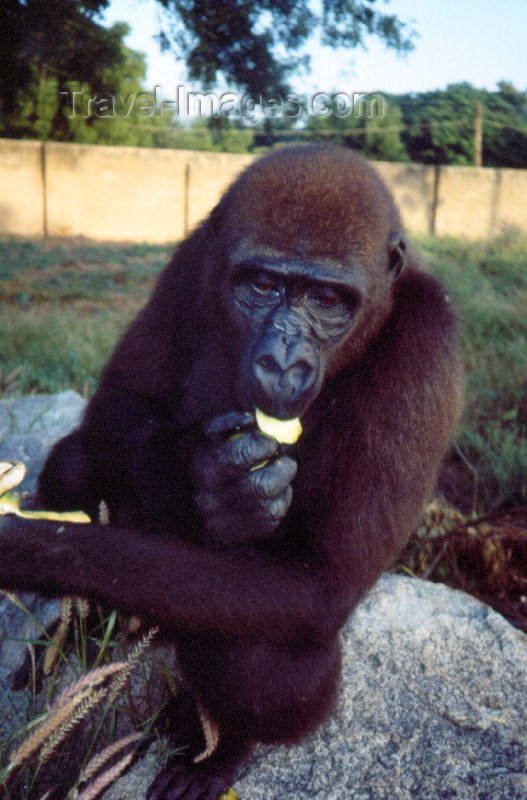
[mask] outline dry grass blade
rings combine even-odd
[[[135,665],[146,650],[151,640],[159,631],[159,627],[151,627],[148,631],[134,647],[127,658],[127,662],[131,665]]]
[[[112,704],[127,680],[132,670],[139,660],[147,648],[153,636],[160,630],[156,627],[149,630],[141,640],[137,643],[128,656],[126,662],[123,662],[126,666],[112,683],[111,690],[108,699],[109,704]]]
[[[109,525],[110,521],[109,510],[108,505],[105,500],[101,500],[99,506],[98,514],[99,518],[99,525]]]
[[[98,693],[93,692],[92,687],[88,687],[78,693],[67,702],[60,706],[54,705],[44,721],[10,756],[10,763],[11,769],[19,766],[28,760],[45,745],[50,737],[68,723],[73,716],[77,716],[76,712],[80,707],[82,711],[81,718],[100,700]]]
[[[80,678],[64,690],[57,699],[54,704],[54,708],[58,708],[69,702],[71,698],[76,697],[81,690],[90,689],[102,683],[115,675],[128,669],[128,662],[118,662],[100,667],[87,673]]]
[[[88,712],[104,699],[106,693],[106,689],[90,692],[90,693],[83,702],[78,705],[70,716],[51,733],[40,752],[38,760],[39,764],[45,763],[54,751],[64,740],[75,726],[85,717]]]
[[[45,675],[49,675],[55,665],[58,657],[63,648],[70,628],[73,605],[72,597],[63,597],[61,607],[61,621],[57,629],[53,635],[50,643],[47,648],[44,660],[43,670]]]
[[[115,781],[129,765],[132,761],[134,756],[134,751],[125,756],[115,765],[101,775],[91,784],[87,787],[78,795],[77,800],[94,800],[101,792]]]
[[[87,618],[90,611],[90,606],[89,601],[84,598],[76,597],[75,600],[75,604],[79,618],[83,619]]]
[[[141,739],[144,733],[138,731],[132,733],[127,736],[120,739],[107,747],[91,759],[80,774],[79,782],[85,782],[89,780],[116,755],[129,745]]]
[[[219,729],[215,722],[210,718],[201,703],[198,701],[198,711],[205,741],[205,747],[203,751],[194,757],[193,763],[199,763],[212,755],[218,746],[220,738]]]

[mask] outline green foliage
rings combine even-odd
[[[411,49],[413,33],[393,14],[386,14],[375,7],[376,0],[357,0],[352,3],[342,0],[322,0],[322,13],[318,17],[307,0],[266,0],[262,4],[251,0],[224,0],[220,5],[214,0],[157,0],[166,11],[163,28],[158,37],[162,49],[173,47],[186,62],[190,77],[209,87],[220,77],[255,95],[287,91],[287,76],[309,62],[309,56],[298,54],[315,28],[319,26],[326,42],[345,47],[355,47],[370,35],[385,41],[386,46],[403,53]],[[92,92],[99,94],[117,91],[114,71],[123,65],[122,26],[106,29],[96,21],[109,0],[50,0],[46,3],[22,0],[4,0],[0,6],[0,29],[2,33],[2,49],[0,55],[0,129],[7,135],[44,135],[54,138],[69,139],[69,125],[61,107],[48,126],[22,128],[19,123],[20,108],[29,100],[35,106],[46,90],[40,82],[55,81],[61,91],[71,82],[88,86]]]
[[[0,6],[2,45],[0,52],[0,136],[107,144],[244,152],[282,141],[292,142],[296,115],[262,116],[258,124],[247,129],[230,118],[201,118],[186,127],[154,104],[153,94],[144,91],[145,57],[123,45],[128,28],[121,22],[106,30],[97,20],[108,0],[50,0],[46,3],[5,0]],[[210,88],[220,78],[249,93],[256,103],[279,93],[287,105],[288,76],[308,64],[309,56],[299,57],[308,37],[318,25],[324,42],[334,47],[355,47],[374,35],[402,54],[412,48],[413,32],[395,16],[376,8],[376,0],[322,0],[319,15],[306,0],[265,0],[264,4],[248,0],[157,0],[165,8],[164,28],[158,39],[162,48],[174,47],[186,61],[190,77]],[[369,157],[382,160],[465,165],[474,164],[476,103],[483,111],[483,162],[485,166],[527,167],[527,94],[503,81],[493,93],[462,82],[431,92],[384,96],[381,112],[307,117],[306,130],[300,130],[299,140],[331,141],[362,150]],[[72,116],[72,92],[85,92]]]
[[[12,113],[0,113],[0,135],[26,136],[41,139],[57,139],[89,144],[141,146],[246,153],[253,142],[253,134],[226,118],[199,117],[187,126],[171,118],[169,112],[158,107],[153,93],[144,91],[142,87],[146,72],[145,60],[143,55],[127,48],[122,42],[129,29],[121,22],[111,29],[115,35],[119,56],[113,65],[101,67],[99,78],[106,90],[98,94],[94,93],[93,84],[76,80],[61,81],[53,76],[35,78],[18,97],[18,105]]]
[[[516,90],[511,83],[502,81],[498,85],[499,93],[487,93],[484,99],[483,144],[483,164],[490,166],[527,168],[527,93]]]
[[[354,99],[355,104],[347,116],[328,115],[323,117],[311,115],[308,119],[306,128],[312,133],[309,140],[330,142],[360,150],[370,159],[392,161],[408,161],[409,158],[401,138],[403,126],[401,111],[394,101],[386,102],[380,92],[376,100],[371,98],[363,101],[363,107]]]
[[[484,166],[527,168],[527,93],[518,91],[510,83],[500,82],[497,91],[478,90],[467,83],[451,85],[444,90],[400,95],[384,95],[384,108],[378,108],[375,113],[359,114],[357,108],[344,117],[330,115],[323,117],[310,115],[306,127],[312,133],[311,140],[330,141],[361,150],[369,158],[392,161],[412,161],[431,164],[474,165],[476,103],[482,106],[483,162]]]
[[[366,119],[366,132],[364,138],[364,147],[368,156],[377,160],[394,161],[410,161],[401,138],[402,124],[402,113],[398,106],[386,103],[384,116],[374,116]]]
[[[112,91],[112,86],[107,81],[109,68],[114,68],[123,63],[122,37],[126,33],[127,27],[119,24],[108,30],[95,21],[96,12],[108,4],[105,0],[94,0],[82,3],[75,0],[61,0],[57,2],[24,2],[20,0],[5,0],[0,6],[0,29],[2,33],[2,47],[0,57],[0,132],[5,136],[36,136],[68,139],[68,125],[61,106],[57,103],[59,90],[63,90],[71,80],[87,84],[97,93]]]
[[[0,135],[69,141],[90,144],[108,144],[138,146],[157,146],[156,135],[171,125],[166,115],[154,114],[154,96],[143,91],[142,84],[146,71],[144,56],[127,48],[123,43],[129,27],[119,22],[111,28],[116,56],[112,63],[100,65],[89,80],[77,80],[73,71],[71,78],[54,75],[52,71],[42,70],[34,58],[32,62],[33,79],[17,96],[17,102],[13,110],[0,108]]]
[[[24,134],[24,129],[18,126],[16,112],[26,97],[34,96],[34,86],[53,78],[61,88],[70,80],[76,80],[90,85],[95,92],[111,91],[111,87],[106,83],[104,74],[107,67],[117,66],[122,60],[120,41],[122,34],[122,26],[107,30],[95,21],[96,13],[107,5],[107,0],[90,0],[86,2],[67,0],[45,2],[26,2],[22,0],[4,0],[0,6],[0,29],[2,33],[2,47],[0,53],[0,108],[2,127],[9,132],[11,122],[15,122],[15,133]],[[58,114],[53,121],[53,129],[58,133],[63,123],[62,115]]]
[[[442,90],[393,96],[389,98],[389,103],[395,103],[400,107],[405,128],[402,139],[411,160],[423,163],[440,164],[474,164],[474,135],[476,102],[481,104],[483,119],[483,165],[488,166],[527,167],[527,93],[516,90],[510,83],[500,82],[497,92],[474,88],[468,83],[453,84]]]
[[[187,126],[175,122],[169,127],[163,128],[153,134],[154,145],[158,147],[169,147],[186,150],[201,151],[212,151],[238,153],[248,153],[253,143],[253,131],[239,127],[226,118],[198,117]]]

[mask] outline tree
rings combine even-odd
[[[0,52],[0,114],[9,115],[16,111],[22,99],[36,81],[45,81],[49,78],[56,79],[60,91],[70,79],[86,83],[96,92],[110,91],[104,80],[104,70],[123,61],[119,32],[114,28],[108,30],[97,23],[94,18],[108,4],[107,0],[3,0],[0,6],[0,29],[2,33],[2,46]],[[64,123],[59,108],[53,126],[56,130]]]
[[[401,139],[401,133],[404,127],[401,112],[394,98],[388,102],[382,92],[376,92],[362,97],[355,97],[349,108],[343,108],[343,113],[339,116],[336,99],[333,104],[334,113],[321,117],[313,113],[309,116],[306,127],[311,133],[310,140],[329,141],[363,151],[366,156],[375,160],[400,161],[408,161],[409,157]]]
[[[287,76],[302,63],[308,65],[308,56],[299,56],[299,52],[316,27],[320,30],[323,42],[334,47],[356,47],[369,35],[380,37],[387,46],[404,53],[412,48],[412,31],[394,15],[383,13],[375,8],[376,0],[322,0],[322,11],[319,17],[310,9],[309,0],[157,0],[166,10],[166,29],[159,33],[161,48],[173,47],[186,62],[190,77],[199,81],[207,88],[213,86],[220,72],[225,80],[253,94],[266,94],[287,89]],[[0,102],[5,112],[13,111],[20,96],[34,81],[35,73],[55,78],[61,86],[68,79],[86,83],[96,92],[108,91],[103,78],[104,69],[120,63],[120,48],[114,32],[103,27],[98,20],[110,0],[3,0],[0,4],[0,29],[2,33],[2,51],[0,55]]]
[[[513,167],[527,168],[527,93],[518,91],[510,82],[501,81],[498,85],[499,92],[488,93],[484,103],[483,118],[483,159],[485,165],[501,167]]]
[[[366,153],[371,157],[377,160],[396,161],[409,161],[408,155],[401,138],[401,133],[403,126],[401,109],[395,103],[385,103],[385,113],[381,116],[372,116],[366,120],[366,131],[364,139]]]
[[[14,107],[6,103],[0,111],[0,134],[5,136],[72,141],[87,143],[154,146],[156,133],[168,122],[147,109],[155,103],[152,94],[145,92],[142,87],[146,72],[145,56],[126,47],[123,41],[130,28],[124,23],[118,23],[109,30],[115,46],[110,64],[96,64],[92,73],[79,71],[85,79],[66,78],[65,73],[60,76],[34,58],[31,62],[30,80],[19,86]]]
[[[480,97],[478,92],[467,83],[449,85],[446,90],[439,90],[401,95],[392,98],[400,107],[406,129],[401,136],[412,161],[434,164],[452,164],[469,165],[474,163],[474,126],[475,104]]]
[[[394,102],[400,107],[405,127],[402,138],[411,160],[423,163],[442,164],[474,164],[474,132],[476,104],[481,103],[483,120],[483,166],[527,168],[527,94],[516,90],[510,83],[502,82],[498,84],[499,91],[490,91],[476,88],[465,82],[449,85],[446,89],[429,92],[399,95],[388,98],[390,104]]]
[[[299,57],[299,52],[314,30],[319,29],[323,43],[335,47],[353,48],[364,42],[368,35],[377,36],[397,52],[404,53],[412,49],[413,32],[393,14],[385,14],[375,8],[376,0],[322,0],[321,16],[317,16],[307,0],[157,0],[169,13],[172,23],[169,31],[163,31],[159,37],[162,48],[174,47],[186,60],[190,76],[208,87],[213,85],[219,73],[226,79],[254,94],[269,94],[275,91],[286,93],[288,75],[309,63],[309,56]],[[285,49],[290,58],[277,54]]]

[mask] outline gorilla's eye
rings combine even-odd
[[[337,291],[329,287],[312,287],[308,292],[308,299],[323,309],[333,309],[341,303],[341,297]]]
[[[259,295],[268,295],[278,293],[278,288],[277,283],[271,278],[266,275],[260,275],[252,279],[251,284],[251,288]]]

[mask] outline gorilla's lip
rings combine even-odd
[[[260,400],[255,404],[255,408],[259,408],[265,415],[272,417],[281,421],[288,421],[300,417],[307,409],[309,403],[296,404],[291,405],[285,402],[279,400],[266,398],[266,401]]]
[[[283,395],[279,392],[273,392],[271,396],[262,392],[254,391],[249,399],[249,408],[251,408],[253,413],[257,407],[266,415],[282,421],[288,421],[296,418],[300,418],[307,410],[316,396],[315,393],[307,395],[304,391],[302,394],[292,398],[288,393]]]

